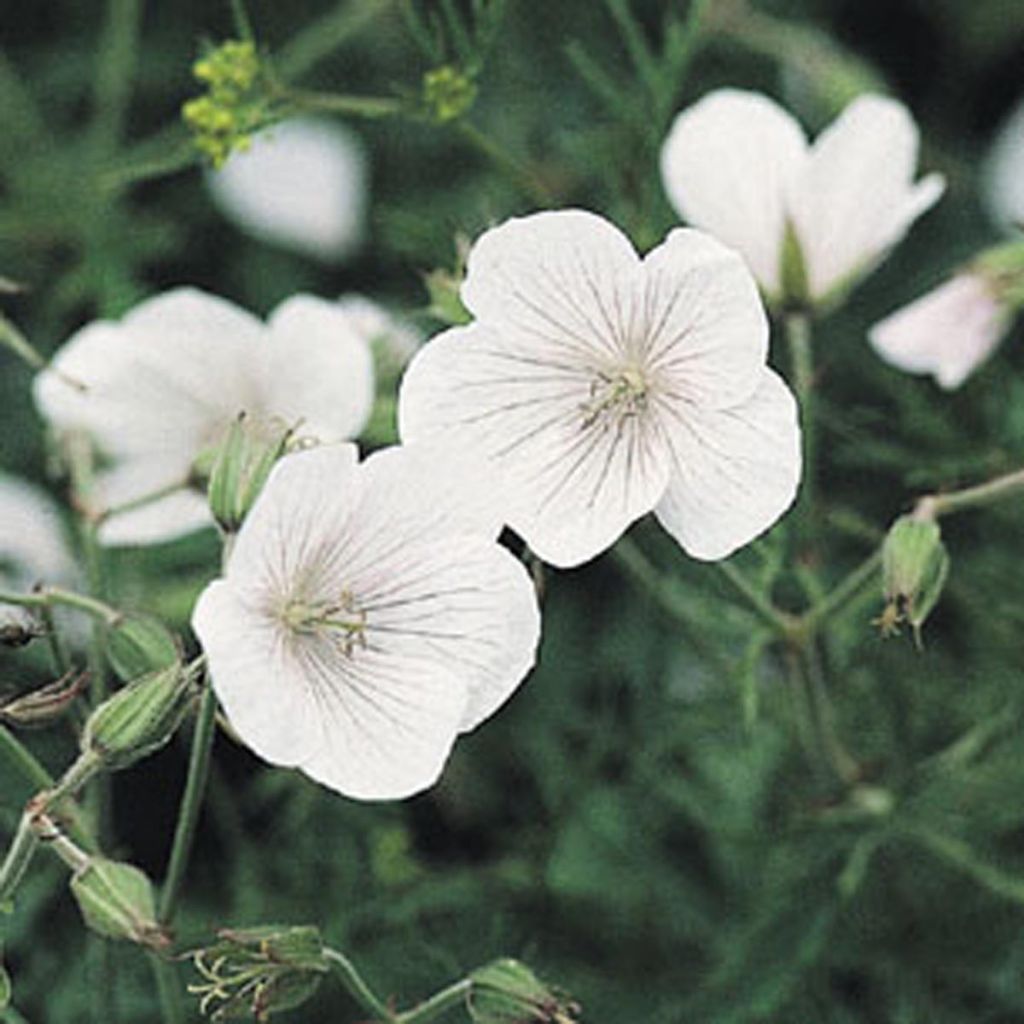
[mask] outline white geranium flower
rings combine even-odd
[[[222,169],[208,172],[206,180],[213,200],[227,218],[248,235],[328,262],[348,256],[362,240],[368,195],[366,155],[357,134],[333,121],[309,118],[286,120],[255,135],[248,150],[234,152]]]
[[[263,322],[228,301],[184,287],[142,302],[119,322],[100,321],[84,327],[59,351],[51,367],[36,378],[35,395],[38,408],[58,431],[82,430],[91,435],[112,464],[97,479],[100,506],[111,510],[167,490],[166,496],[103,521],[100,540],[109,544],[142,544],[171,539],[212,522],[203,495],[187,486],[197,459],[214,448],[239,412],[301,424],[301,431],[326,441],[355,437],[368,418],[374,394],[372,359],[368,344],[351,326],[338,304],[302,294],[285,301]]]
[[[1006,305],[998,299],[989,280],[981,273],[967,269],[876,324],[869,333],[869,341],[881,358],[898,369],[911,373],[932,375],[941,387],[948,390],[956,389],[992,352],[1008,328],[1011,317]]]
[[[406,373],[399,396],[400,431],[405,441],[437,436],[479,446],[499,467],[507,484],[507,521],[541,558],[559,567],[580,564],[611,545],[630,523],[653,509],[664,526],[693,557],[721,559],[769,527],[793,501],[800,473],[800,445],[795,402],[782,380],[765,365],[768,327],[755,284],[740,257],[700,231],[678,229],[641,261],[626,237],[607,221],[588,212],[568,210],[513,219],[485,233],[471,249],[460,297],[477,321],[442,333],[419,350]]]
[[[914,184],[919,132],[904,105],[878,95],[859,96],[810,146],[797,120],[764,95],[731,89],[714,91],[676,117],[661,151],[661,175],[669,199],[681,216],[694,226],[710,231],[743,255],[768,298],[820,302],[868,271],[903,237],[913,222],[939,199],[945,187],[942,177],[934,173]]]
[[[995,220],[1005,227],[1024,227],[1024,102],[1021,102],[1008,117],[999,130],[986,160],[984,178],[984,193],[987,204]]]
[[[236,732],[256,753],[273,764],[297,767],[316,780],[348,796],[363,799],[394,799],[417,793],[437,780],[457,734],[473,729],[507,700],[532,666],[539,634],[539,614],[533,587],[523,566],[495,542],[500,519],[479,467],[450,461],[418,448],[389,448],[358,465],[355,446],[339,445],[298,453],[278,463],[238,536],[223,577],[203,591],[192,621],[208,658],[214,688]]]
[[[381,352],[386,363],[400,368],[405,365],[423,342],[421,334],[377,302],[361,294],[348,293],[341,296],[338,301],[355,331]]]

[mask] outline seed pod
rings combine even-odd
[[[145,874],[133,866],[94,855],[71,878],[70,886],[87,926],[98,933],[110,938],[127,940],[144,945],[156,950],[167,948],[171,940],[166,931],[157,923],[153,887]]]
[[[916,641],[920,644],[920,629],[938,601],[948,574],[950,562],[938,524],[930,519],[902,516],[890,528],[882,548],[883,592],[887,604],[879,623],[884,634],[897,632],[899,623],[907,621],[913,629]]]

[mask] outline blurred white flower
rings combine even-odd
[[[232,154],[223,169],[208,172],[206,179],[212,198],[223,214],[245,233],[260,240],[329,262],[345,258],[360,244],[363,235],[368,193],[368,173],[366,156],[358,135],[334,121],[306,118],[286,120],[253,136],[250,149]]]
[[[400,368],[406,364],[423,342],[420,332],[378,303],[362,294],[348,293],[340,297],[338,301],[354,330],[376,349],[388,364]]]
[[[731,89],[714,91],[676,117],[661,151],[661,172],[666,193],[678,213],[692,225],[710,231],[743,255],[768,298],[819,302],[848,286],[874,266],[905,234],[913,222],[936,202],[945,188],[942,177],[933,173],[914,184],[918,145],[918,129],[906,108],[894,100],[875,95],[859,96],[810,146],[797,120],[765,95]]]
[[[1011,315],[1005,304],[999,300],[991,283],[982,273],[968,269],[956,275],[941,285],[877,323],[869,332],[869,341],[881,358],[898,369],[911,373],[932,375],[941,387],[948,390],[956,389],[992,352],[1009,326]]]
[[[273,764],[297,767],[317,781],[348,796],[363,799],[398,799],[425,789],[437,779],[457,735],[474,728],[506,701],[533,665],[539,634],[539,614],[532,584],[523,566],[495,541],[500,524],[485,469],[417,447],[387,449],[358,464],[354,445],[337,445],[299,453],[278,463],[238,536],[224,576],[203,591],[192,622],[208,658],[214,688],[235,731],[256,753]]]
[[[100,321],[84,327],[71,338],[35,382],[35,400],[44,417],[60,432],[79,430],[90,434],[112,464],[97,477],[97,500],[102,508],[113,509],[165,491],[165,496],[103,520],[100,539],[107,544],[146,544],[172,539],[212,522],[203,494],[187,486],[198,458],[210,453],[240,412],[301,424],[301,433],[329,441],[356,437],[370,414],[374,391],[372,357],[368,346],[336,303],[306,295],[295,296],[278,306],[265,323],[224,299],[184,287],[142,302],[119,322]],[[85,390],[76,389],[68,379],[85,384]]]
[[[15,592],[25,592],[38,584],[73,586],[78,576],[76,567],[66,542],[58,509],[42,490],[22,480],[0,473],[0,588]],[[24,607],[0,606],[0,619],[4,625],[29,627],[35,622],[32,616]]]
[[[460,296],[476,322],[445,331],[418,351],[406,373],[399,396],[399,421],[403,441],[435,437],[475,445],[498,464],[506,485],[506,520],[541,558],[559,567],[580,564],[610,546],[632,522],[651,510],[691,556],[721,559],[769,527],[793,501],[801,471],[796,404],[782,380],[765,366],[768,326],[755,284],[740,257],[700,231],[678,229],[641,261],[626,237],[605,219],[570,209],[511,220],[485,233],[472,248]]]
[[[986,160],[984,172],[984,195],[988,206],[995,220],[1004,227],[1024,227],[1024,101],[1022,101],[1007,118],[999,130]]]

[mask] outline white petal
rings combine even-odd
[[[1005,227],[1021,227],[1024,223],[1024,102],[1020,102],[1001,126],[986,159],[984,171],[984,198],[995,221]]]
[[[338,304],[344,312],[356,333],[370,344],[372,348],[382,350],[391,363],[399,367],[404,366],[422,343],[423,339],[419,331],[378,303],[361,294],[347,293],[338,298]]]
[[[740,256],[701,231],[677,228],[643,260],[646,285],[643,319],[648,348],[646,364],[668,383],[678,396],[710,408],[734,405],[748,397],[759,383],[768,348],[768,324],[755,282]]]
[[[598,418],[589,424],[586,406],[594,401],[595,374],[540,337],[528,333],[508,335],[478,324],[452,329],[433,339],[417,353],[404,376],[399,398],[400,431],[404,441],[454,439],[462,445],[472,445],[496,463],[508,504],[505,519],[541,558],[559,567],[581,564],[612,544],[631,522],[653,508],[666,487],[669,469],[667,450],[654,446],[641,418]]]
[[[676,428],[671,438],[675,457],[674,472],[665,495],[655,511],[660,522],[691,556],[709,561],[724,558],[769,528],[793,502],[800,477],[801,455],[796,403],[782,379],[767,368],[760,386],[748,401],[732,409],[712,411],[681,408],[676,412]]]
[[[192,626],[205,652],[214,689],[235,731],[257,754],[275,765],[294,766],[310,755],[310,746],[319,742],[319,728],[304,667],[275,622],[227,581],[217,580],[202,592],[192,615]]]
[[[14,477],[0,473],[0,573],[5,585],[13,589],[27,589],[38,583],[71,584],[78,574],[66,542],[60,515],[54,502],[40,489]]]
[[[724,88],[711,93],[676,117],[661,151],[661,175],[667,195],[678,213],[692,225],[707,230],[740,253],[767,294],[776,296],[780,290],[780,260],[786,220],[785,197],[791,181],[799,173],[805,160],[807,144],[801,127],[788,113],[764,95]]]
[[[345,312],[338,304],[307,295],[300,295],[287,300],[274,311],[268,323],[270,337],[264,351],[263,370],[263,410],[290,423],[301,421],[300,433],[326,441],[342,440],[357,436],[368,419],[374,399],[374,378],[372,354],[368,342],[354,330]]]
[[[897,368],[912,373],[931,373],[943,388],[955,389],[990,355],[1009,325],[1006,309],[998,303],[984,280],[976,274],[961,273],[873,326],[868,338],[880,357]]]
[[[222,429],[236,413],[251,406],[255,398],[246,368],[256,356],[264,327],[258,321],[226,301],[192,289],[179,289],[141,303],[118,324],[99,321],[80,330],[58,351],[53,370],[44,371],[35,380],[35,397],[42,414],[60,430],[81,429],[91,434],[109,456],[156,455],[190,462],[201,449],[217,440]]]
[[[933,174],[913,185],[918,149],[918,130],[906,107],[891,99],[870,95],[857,98],[816,140],[802,175],[792,185],[790,211],[805,260],[812,297],[819,299],[857,274],[869,270],[907,231],[912,223],[938,200],[945,187],[941,177]]]
[[[367,165],[362,145],[357,135],[335,122],[318,119],[292,119],[256,135],[248,152],[235,152],[221,170],[208,174],[207,183],[214,201],[228,219],[234,222],[242,231],[261,240],[328,261],[343,258],[356,248],[362,238],[367,199]]]
[[[462,301],[477,318],[528,344],[540,344],[551,354],[559,353],[567,361],[615,358],[632,347],[640,277],[640,262],[630,242],[618,229],[602,218],[582,210],[560,210],[513,218],[486,232],[474,244],[467,260],[467,275],[461,290]]]
[[[345,536],[349,518],[358,501],[357,450],[353,444],[326,445],[287,456],[276,464],[236,539],[227,567],[227,579],[242,587],[251,587],[265,594],[284,594],[292,587],[298,572],[314,567],[328,577],[335,570],[339,539]]]

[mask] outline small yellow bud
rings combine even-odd
[[[429,113],[437,121],[443,123],[457,118],[465,114],[473,105],[477,92],[477,87],[471,78],[452,65],[445,65],[426,72],[423,79],[423,101]]]

